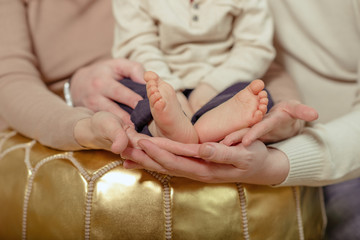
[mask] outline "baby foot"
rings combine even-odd
[[[149,130],[153,136],[166,137],[173,140],[186,143],[198,143],[198,138],[194,127],[190,121],[185,115],[177,98],[174,89],[167,83],[161,80],[158,75],[152,72],[146,72],[144,76],[146,83],[146,87],[150,105],[150,109],[154,120],[152,124],[149,125]]]
[[[222,140],[227,135],[238,130],[249,127],[261,121],[267,110],[268,99],[266,91],[264,91],[264,83],[260,80],[254,80],[244,89],[239,92],[230,99],[222,104],[206,113],[194,124],[200,139],[200,142],[217,141]]]

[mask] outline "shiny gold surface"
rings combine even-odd
[[[166,239],[166,233],[169,239],[244,239],[244,229],[247,223],[250,239],[260,240],[267,239],[299,239],[298,217],[294,192],[294,188],[272,188],[264,186],[244,185],[244,202],[240,201],[239,192],[236,184],[207,184],[176,177],[165,177],[159,174],[138,170],[126,170],[121,167],[121,162],[118,156],[104,151],[88,151],[69,153],[52,150],[19,135],[7,138],[3,132],[0,136],[0,220],[0,239],[85,239]],[[305,239],[321,239],[323,227],[321,199],[318,188],[297,188],[300,203]],[[244,210],[247,215],[244,221]],[[28,162],[25,156],[29,156]],[[244,209],[240,207],[244,203]]]
[[[83,234],[84,218],[83,219],[86,185],[77,171],[67,162],[63,160],[49,162],[40,168],[34,179],[34,187],[30,196],[28,208],[28,216],[27,229],[28,239],[59,239],[66,235],[66,239],[76,239]],[[47,227],[50,223],[51,227]]]
[[[163,212],[162,185],[147,173],[142,171],[128,171],[118,167],[115,171],[109,172],[111,176],[107,174],[102,177],[98,182],[96,189],[96,193],[93,204],[92,225],[91,239],[103,239],[103,235],[108,237],[105,239],[158,239],[158,237],[164,235],[164,217]]]
[[[239,197],[235,184],[206,184],[183,178],[173,178],[171,184],[175,193],[173,197],[173,212],[174,216],[173,223],[174,234],[173,235],[174,239],[242,239],[241,218],[241,214],[239,202]]]
[[[5,158],[0,158],[0,239],[21,239],[22,213],[22,207],[24,196],[24,189],[26,185],[27,181],[27,170],[23,160],[25,155],[23,150],[18,150],[8,153]]]

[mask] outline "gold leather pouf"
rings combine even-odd
[[[183,178],[173,177],[142,170],[127,170],[122,168],[122,162],[119,156],[103,151],[62,152],[47,148],[33,140],[24,137],[14,132],[9,131],[0,133],[0,239],[95,239],[127,239],[131,240],[142,239],[150,240],[165,239],[203,240],[219,239],[230,240],[234,239],[271,240],[322,239],[324,224],[322,199],[320,189],[307,187],[281,188],[241,184],[207,184]]]

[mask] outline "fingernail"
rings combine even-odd
[[[214,147],[210,145],[206,145],[202,150],[200,153],[200,156],[206,158],[207,158],[213,155],[215,151]]]
[[[143,100],[141,99],[137,100],[136,99],[133,103],[133,109],[135,109],[140,100]]]
[[[131,169],[131,164],[129,164],[128,160],[125,159],[123,163],[123,167],[126,169]]]

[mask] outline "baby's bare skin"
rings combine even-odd
[[[153,136],[166,137],[173,140],[186,143],[198,143],[222,140],[225,136],[232,132],[240,129],[249,127],[262,120],[267,110],[268,99],[267,94],[264,90],[264,83],[260,80],[255,80],[249,84],[246,88],[239,92],[230,99],[222,104],[206,113],[193,125],[183,111],[180,104],[177,99],[175,91],[170,85],[163,81],[154,72],[146,72],[144,78],[147,83],[147,92],[154,121],[155,122],[148,127]]]
[[[151,112],[154,120],[153,123],[149,125],[149,130],[154,137],[164,137],[181,142],[188,143],[198,143],[198,136],[194,127],[188,117],[184,113],[173,88],[167,83],[163,81],[153,72],[146,72],[144,76],[146,83],[146,87],[150,105]]]
[[[227,135],[238,130],[249,127],[261,121],[265,114],[266,114],[268,101],[267,94],[264,90],[264,83],[260,80],[253,80],[247,87],[236,94],[231,98],[225,102],[202,115],[195,124],[194,126],[199,137],[200,142],[216,142],[222,140]]]

